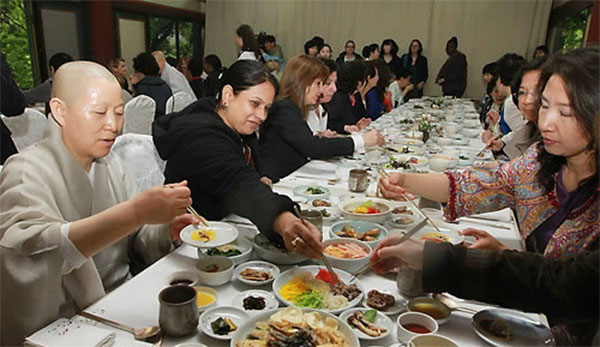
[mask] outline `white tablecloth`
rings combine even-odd
[[[187,245],[183,245],[92,305],[86,310],[111,319],[135,327],[158,325],[158,292],[168,285],[168,276],[174,272],[185,270],[194,271],[194,265],[197,259],[196,249]],[[340,163],[340,160],[312,161],[275,185],[274,191],[293,196],[293,188],[301,184],[320,185],[329,188],[332,196],[338,198],[351,194],[347,187],[347,176],[334,184],[328,184],[327,179],[336,177],[336,171]],[[469,222],[461,221],[459,227],[475,227],[486,230],[514,249],[523,249],[523,244],[512,213],[509,209],[490,214],[486,217],[497,220],[493,222],[479,220]],[[449,322],[441,326],[438,333],[453,339],[463,346],[479,346],[487,344],[475,334],[471,327],[471,316],[461,312],[454,312]],[[359,278],[365,289],[377,288],[381,290],[397,291],[395,276],[390,274],[383,276],[370,272]],[[196,334],[188,337],[180,338],[164,337],[163,346],[171,346],[184,342],[204,343],[208,346],[229,346],[229,342],[214,340],[206,335],[198,328]],[[237,293],[253,288],[234,280],[215,289],[218,294],[218,306],[231,305],[231,300]],[[132,335],[100,324],[98,325],[117,332],[117,346],[123,346],[135,344]],[[384,339],[371,342],[361,341],[361,346],[388,346],[397,342],[395,327],[393,333]],[[478,138],[473,138],[468,147],[475,149],[481,149],[483,145]],[[252,228],[242,228],[242,235],[250,236],[257,231]],[[328,239],[329,225],[325,224],[323,232],[324,239]],[[485,307],[485,304],[467,302],[477,308]],[[375,191],[373,182],[367,193]],[[280,266],[281,271],[285,271],[290,266]],[[271,291],[270,284],[263,289]],[[490,223],[484,227],[478,223]],[[382,117],[383,122],[391,115]],[[538,314],[533,316],[544,321]],[[395,325],[396,314],[392,319]]]

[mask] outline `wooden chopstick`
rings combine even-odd
[[[487,150],[489,149],[487,145],[484,148],[476,154],[475,157],[479,157],[481,155]],[[494,141],[500,138],[500,136],[496,136],[491,140]]]
[[[325,254],[321,253],[321,261],[323,262],[327,269],[330,273],[335,283],[341,283],[341,280],[340,280],[327,259],[324,255]],[[305,224],[309,222],[303,217],[299,208],[297,205],[293,205],[295,210],[304,225]]]
[[[400,193],[405,200],[416,210],[424,217],[426,221],[430,223],[434,228],[436,231],[443,234],[441,231],[429,217],[415,204],[412,200],[407,197],[404,193],[400,192]],[[381,168],[378,168],[380,173],[385,177],[383,178],[389,178],[389,176],[385,170]]]
[[[382,259],[383,258],[379,258],[375,263],[371,264],[370,262],[358,270],[354,273],[351,279],[351,281],[354,279],[358,279],[358,277],[369,271],[372,267],[379,263]],[[416,232],[420,230],[420,229],[417,224],[417,226],[413,227],[413,229],[406,233],[404,235],[395,245],[396,245],[400,244],[404,242],[414,235]]]
[[[197,212],[192,206],[188,206],[186,209],[189,213],[195,216],[204,226],[209,227],[208,221]]]

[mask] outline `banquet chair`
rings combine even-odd
[[[23,114],[12,117],[8,117],[2,116],[2,120],[12,133],[11,136],[16,147],[19,151],[39,141],[43,138],[45,130],[47,126],[47,117],[42,113],[34,109],[26,108]]]
[[[173,112],[177,112],[182,110],[190,104],[197,100],[186,92],[178,92],[174,94],[167,100],[165,112],[168,114]]]
[[[111,150],[110,155],[117,155],[127,170],[132,174],[139,189],[142,191],[156,185],[161,185],[165,182],[163,172],[165,167],[165,163],[160,157],[154,145],[151,135],[128,133],[118,136]]]
[[[154,100],[148,96],[144,95],[139,95],[134,98],[125,104],[124,111],[124,115],[125,119],[123,129],[123,133],[134,133],[150,135],[152,134],[152,124],[155,114],[156,104]]]

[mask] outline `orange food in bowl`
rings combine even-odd
[[[340,258],[345,259],[355,259],[362,258],[368,256],[368,252],[363,248],[356,244],[350,243],[339,243],[337,244],[333,244],[328,246],[324,249],[324,253],[332,257]]]

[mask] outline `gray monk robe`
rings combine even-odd
[[[97,213],[135,196],[137,188],[133,180],[124,170],[118,158],[110,155],[96,160],[93,166],[93,175],[89,175],[67,150],[62,140],[59,125],[50,117],[47,131],[43,140],[12,157],[7,161],[0,175],[0,294],[1,327],[0,345],[21,345],[25,337],[60,317],[70,317],[79,309],[85,308],[125,281],[129,276],[129,265],[136,262],[149,264],[167,253],[171,248],[170,235],[167,226],[160,225],[144,226],[90,258],[85,258],[77,251],[81,259],[80,263],[69,267],[65,251],[65,242],[76,250],[61,231],[66,223],[73,222]]]

